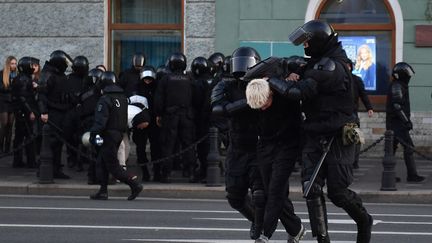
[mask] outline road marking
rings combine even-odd
[[[133,230],[152,230],[159,231],[157,230],[178,231],[205,231],[244,232],[248,232],[251,230],[248,228],[207,228],[199,227],[201,228],[193,227],[162,227],[130,226],[104,225],[56,225],[34,224],[0,224],[0,228],[2,227],[17,228],[51,228],[82,229],[110,229]],[[428,236],[432,236],[432,232],[405,232],[377,231],[373,231],[372,234],[377,235],[409,235]],[[329,234],[355,234],[358,232],[356,231],[328,230]],[[285,230],[281,229],[277,229],[276,232],[286,232]],[[310,230],[307,231],[310,232]]]
[[[75,208],[57,207],[20,207],[4,206],[0,206],[0,210],[4,209],[7,210],[15,209],[18,210],[40,210],[67,211],[65,210],[74,211],[109,211],[132,212],[163,212],[163,213],[167,212],[176,213],[213,213],[234,214],[238,214],[238,212],[233,210],[197,210],[175,209],[136,209],[130,208],[132,209],[110,208],[89,208],[79,207]],[[428,218],[432,218],[432,215],[428,214],[427,215],[403,214],[380,214],[371,214],[372,216],[389,217],[407,217]],[[328,213],[328,215],[333,216],[347,216],[347,214],[343,212],[344,213]],[[308,212],[296,212],[297,215],[308,215]]]
[[[247,221],[247,219],[243,218],[193,218],[191,219],[198,220],[203,220],[222,221]],[[349,219],[346,220],[342,219],[328,219],[328,223],[331,224],[341,224],[354,225],[356,224],[353,220]],[[302,223],[308,223],[310,222],[309,219],[303,219],[303,218],[301,219]],[[375,225],[382,222],[381,220],[374,220],[373,224]]]
[[[215,240],[209,239],[180,239],[176,240],[170,239],[122,239],[125,241],[130,241],[151,242],[171,242],[184,243],[182,242],[189,243],[250,243],[253,241],[249,240],[223,240],[217,239],[219,240],[213,239]],[[332,239],[332,242],[337,243],[355,243],[355,241],[333,241]],[[276,243],[286,243],[286,240],[271,240],[271,242]],[[305,241],[303,240],[300,242],[305,243],[316,243],[316,239],[315,241]]]

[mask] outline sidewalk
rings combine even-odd
[[[375,159],[360,159],[360,168],[354,171],[355,180],[351,188],[360,194],[364,202],[420,203],[432,203],[432,162],[424,160],[417,160],[417,165],[419,174],[426,176],[426,180],[420,184],[406,183],[406,170],[403,160],[397,158],[396,175],[401,177],[402,181],[396,184],[397,191],[381,191],[382,158]],[[73,169],[65,168],[64,172],[73,178],[68,180],[63,180],[55,179],[55,184],[39,184],[35,169],[19,168],[12,168],[12,158],[11,156],[0,159],[0,194],[48,195],[69,196],[87,196],[97,191],[98,185],[87,185],[87,172],[77,172]],[[195,184],[187,183],[187,179],[181,177],[181,172],[175,171],[173,177],[173,183],[169,184],[165,184],[150,182],[144,182],[144,190],[139,197],[161,197],[184,198],[208,198],[223,199],[225,195],[223,179],[221,177],[221,186],[217,187],[208,187],[203,184]],[[290,179],[291,183],[290,199],[294,200],[303,200],[302,196],[300,180],[300,172],[294,172]],[[118,183],[119,184],[109,186],[109,195],[125,197],[129,194],[129,188],[125,185]],[[139,169],[136,166],[132,165],[128,168],[133,172],[138,172],[140,177]]]

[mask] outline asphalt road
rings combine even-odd
[[[85,197],[54,197],[42,196],[0,195],[0,242],[26,243],[37,242],[49,243],[106,242],[168,242],[233,243],[254,242],[248,239],[249,223],[229,207],[226,201],[222,200],[140,198],[134,201],[127,201],[123,198],[111,198],[107,201],[95,201],[89,200]],[[432,205],[398,204],[365,204],[375,219],[373,231],[372,242],[377,243],[430,243],[432,238]],[[352,220],[340,209],[328,203],[329,219],[329,231],[333,243],[355,243],[356,226]],[[295,204],[297,214],[301,217],[305,225],[309,230],[307,211],[304,202],[298,200]],[[286,233],[280,226],[270,242],[286,242]],[[314,242],[309,231],[303,242]]]

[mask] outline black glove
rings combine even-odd
[[[91,144],[95,146],[97,146],[96,139],[97,133],[94,133],[92,132],[91,131],[89,140],[90,144]]]
[[[409,121],[405,123],[405,125],[408,130],[412,130],[413,129],[413,125],[411,121]]]

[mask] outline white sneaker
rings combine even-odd
[[[268,237],[264,236],[265,235],[260,235],[260,237],[254,241],[256,242],[254,243],[269,243],[269,241]]]
[[[299,243],[302,238],[306,235],[306,230],[302,223],[301,226],[301,228],[299,232],[296,236],[293,236],[289,235],[288,238],[287,243]]]

